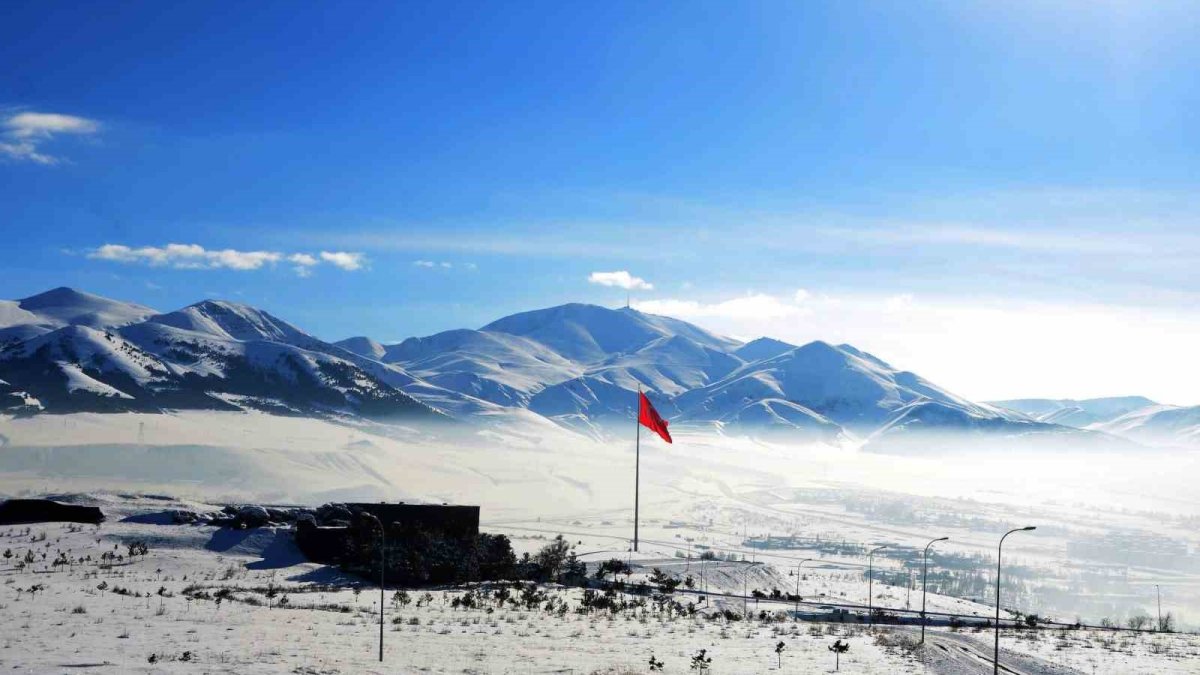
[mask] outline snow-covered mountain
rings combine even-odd
[[[99,329],[119,327],[135,323],[155,314],[154,310],[140,305],[112,300],[65,287],[61,287],[17,301],[0,300],[0,347],[41,335],[66,326],[75,325]]]
[[[1142,396],[1122,396],[1078,400],[1070,399],[1022,399],[993,402],[997,406],[1022,412],[1040,421],[1078,428],[1124,438],[1149,446],[1200,448],[1200,406],[1178,406],[1161,404]]]
[[[458,329],[387,345],[364,336],[328,343],[269,313],[243,304],[208,299],[167,314],[65,288],[0,305],[0,381],[6,404],[29,412],[150,411],[173,409],[260,409],[282,415],[345,414],[374,418],[417,417],[469,420],[547,419],[569,429],[602,436],[607,429],[627,429],[635,410],[637,390],[644,389],[671,423],[723,432],[754,435],[773,434],[828,441],[856,437],[877,448],[939,432],[997,436],[1099,437],[1106,430],[1059,425],[1044,416],[1073,409],[1078,402],[1007,402],[1008,407],[972,402],[852,346],[814,342],[800,346],[765,337],[746,343],[717,335],[689,323],[630,309],[571,304],[515,314],[476,329]],[[1092,402],[1089,411],[1120,417],[1121,405]]]
[[[1023,413],[1039,421],[1081,428],[1085,428],[1095,424],[1111,421],[1136,410],[1159,405],[1150,399],[1140,396],[1126,396],[1085,399],[1049,399],[1039,398],[1007,400],[990,402],[991,405]]]
[[[1174,447],[1200,448],[1200,406],[1187,407],[1154,404],[1134,410],[1112,420],[1095,424],[1087,428],[1124,437],[1148,445]]]
[[[817,430],[825,434],[835,427],[863,436],[932,429],[964,429],[1024,430],[1032,420],[1020,414],[969,401],[944,390],[914,374],[896,370],[879,359],[847,345],[836,346],[817,341],[745,365],[712,384],[686,392],[674,401],[682,420],[745,424],[749,420],[766,420],[773,426],[794,426],[799,430]]]
[[[29,393],[49,412],[102,411],[156,411],[166,409],[262,409],[283,414],[350,413],[374,418],[435,417],[437,413],[402,390],[416,380],[401,370],[350,353],[323,342],[265,312],[231,302],[206,301],[166,314],[64,288],[18,303],[36,313],[40,323],[23,333],[32,337],[10,341],[0,353],[0,376],[12,388]]]
[[[362,337],[337,343],[365,355],[382,353],[382,360],[397,364],[427,381],[502,405],[523,407],[585,434],[623,428],[633,416],[637,389],[647,390],[659,409],[674,423],[731,433],[776,434],[829,441],[842,437],[868,438],[876,446],[934,431],[998,435],[1063,433],[1075,436],[1087,435],[1072,429],[1044,424],[1022,413],[966,400],[914,374],[897,370],[874,356],[850,346],[815,342],[800,347],[767,337],[744,343],[719,336],[687,323],[634,310],[571,304],[509,316],[476,330],[456,330],[384,346]]]

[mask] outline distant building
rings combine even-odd
[[[298,521],[296,528],[296,543],[305,556],[315,562],[330,564],[342,562],[349,553],[351,540],[365,529],[373,529],[372,516],[385,526],[389,539],[400,540],[417,536],[426,536],[445,541],[474,541],[479,535],[480,506],[389,503],[349,503],[327,505],[318,510],[318,518]]]
[[[99,508],[94,507],[66,504],[44,499],[13,499],[0,503],[0,525],[7,525],[52,522],[70,522],[92,524],[98,524],[104,521],[105,517]]]

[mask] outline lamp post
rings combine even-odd
[[[1156,632],[1163,630],[1161,607],[1161,590],[1159,584],[1155,584],[1157,599],[1157,621]]]
[[[747,600],[748,588],[748,570],[751,563],[747,563],[743,560],[744,567],[743,570],[743,619],[748,621],[748,604]]]
[[[379,661],[383,663],[384,647],[384,614],[385,594],[384,585],[385,581],[386,551],[386,530],[381,520],[372,514],[371,519],[379,526],[380,536],[380,604],[379,627]]]
[[[933,540],[928,543],[924,550],[923,560],[922,593],[921,626],[921,638],[920,643],[923,644],[925,639],[926,611],[927,566],[929,549],[934,543],[948,540],[950,537],[943,537]]]
[[[868,617],[869,625],[873,626],[873,554],[877,551],[887,548],[884,544],[869,551],[869,570],[868,577],[869,581],[868,602]]]
[[[996,622],[994,634],[994,674],[999,675],[999,662],[998,664],[999,653],[1000,606],[1001,558],[1004,539],[1011,534],[1016,532],[1031,531],[1035,530],[1036,526],[1027,526],[1022,528],[1017,528],[1009,531],[1004,534],[1001,539],[998,546],[997,567],[996,592]]]
[[[800,584],[801,568],[804,563],[812,560],[810,557],[802,560],[797,564],[796,577],[795,609],[794,614],[794,620],[798,620],[798,614],[800,598],[799,589]]]

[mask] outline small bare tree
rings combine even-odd
[[[840,669],[840,655],[849,651],[850,647],[849,643],[843,643],[839,638],[834,644],[829,647],[829,650],[835,654],[835,671]]]

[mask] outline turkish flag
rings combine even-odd
[[[673,443],[672,439],[668,431],[668,422],[662,418],[647,398],[644,393],[639,392],[639,423],[657,433],[662,439],[668,443]]]

